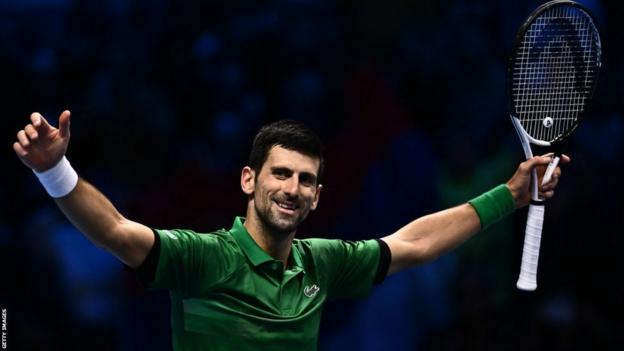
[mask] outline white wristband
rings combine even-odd
[[[75,187],[78,181],[78,176],[75,170],[71,166],[65,155],[55,166],[45,171],[40,173],[33,170],[33,171],[50,196],[56,198],[62,197],[70,193]]]

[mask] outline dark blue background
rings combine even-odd
[[[239,188],[240,169],[245,165],[252,138],[260,125],[279,118],[300,119],[318,131],[326,145],[327,169],[320,206],[299,232],[300,237],[316,236],[361,239],[385,236],[416,217],[463,202],[508,179],[524,156],[509,119],[505,87],[506,62],[517,28],[540,1],[247,1],[1,0],[0,5],[0,100],[2,108],[0,194],[0,305],[8,309],[9,347],[27,350],[165,350],[170,348],[169,303],[166,292],[145,292],[116,259],[91,245],[66,221],[27,168],[15,156],[10,146],[33,110],[55,122],[63,108],[72,110],[72,138],[67,156],[80,174],[101,189],[127,217],[154,227],[210,230],[230,226],[234,216],[245,213],[245,198]],[[622,55],[623,11],[617,2],[582,1],[595,13],[603,38],[604,64],[595,98],[585,121],[573,136],[569,152],[573,157],[547,210],[537,292],[525,293],[515,289],[527,210],[521,210],[437,261],[388,278],[367,300],[331,302],[325,311],[320,338],[321,350],[524,350],[529,349],[562,350],[612,349],[622,344],[622,191]]]

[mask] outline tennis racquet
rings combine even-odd
[[[512,122],[519,137],[527,160],[533,156],[531,144],[555,153],[544,174],[542,184],[548,183],[557,166],[567,139],[577,127],[595,90],[601,62],[601,44],[599,34],[592,17],[586,8],[572,1],[548,1],[536,9],[520,27],[508,64],[508,87]],[[531,185],[531,201],[528,212],[521,266],[517,287],[522,290],[534,291],[537,287],[537,271],[541,237],[545,209],[544,200],[539,194],[537,172],[533,169]]]

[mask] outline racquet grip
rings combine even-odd
[[[548,166],[544,174],[544,176],[542,180],[542,185],[543,185],[550,181],[553,173],[557,166],[560,160],[560,156],[555,156],[551,161]]]
[[[537,283],[536,278],[537,274],[539,254],[542,230],[545,208],[544,210],[545,205],[537,205],[531,204],[529,208],[525,236],[520,273],[517,283],[517,288],[521,290],[534,291],[537,287]]]

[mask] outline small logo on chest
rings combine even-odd
[[[314,285],[310,286],[306,286],[303,291],[304,295],[309,298],[311,298],[315,296],[320,289],[315,283]]]

